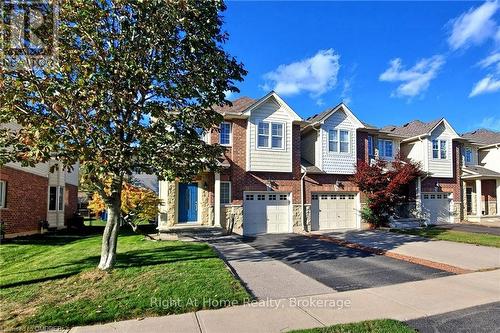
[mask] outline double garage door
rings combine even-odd
[[[291,232],[291,216],[290,193],[264,192],[245,192],[243,210],[244,214],[243,229],[244,235],[253,235],[269,233],[286,233]]]
[[[439,224],[448,223],[452,222],[452,204],[451,193],[422,193],[422,210],[424,217],[428,220],[430,224]]]
[[[312,193],[311,212],[311,216],[312,230],[345,229],[352,229],[357,228],[356,197],[356,193]]]

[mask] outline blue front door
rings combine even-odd
[[[197,183],[184,184],[180,183],[179,186],[179,214],[178,223],[197,222],[198,208],[198,187]]]

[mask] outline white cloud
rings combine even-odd
[[[478,62],[477,65],[481,67],[481,68],[485,68],[494,67],[494,69],[499,75],[500,73],[500,52],[496,52],[491,54],[487,57]]]
[[[281,65],[273,71],[269,72],[264,75],[264,79],[268,81],[260,87],[271,87],[279,94],[288,96],[298,94],[304,91],[310,93],[312,97],[316,98],[335,87],[340,66],[339,61],[340,56],[332,49],[318,51],[313,57],[292,63]]]
[[[453,50],[456,50],[463,47],[465,48],[470,46],[473,44],[478,45],[490,38],[497,38],[496,35],[500,34],[497,24],[492,18],[500,7],[497,0],[494,1],[488,1],[476,8],[472,8],[458,17],[450,21],[451,29],[450,35],[448,38],[448,43]]]
[[[405,97],[413,97],[418,95],[428,88],[431,80],[435,78],[439,70],[445,62],[444,57],[440,55],[436,55],[432,57],[421,59],[411,68],[405,69],[400,58],[393,59],[390,63],[390,67],[378,77],[380,81],[395,82],[402,82],[393,93],[392,96]]]
[[[490,117],[486,117],[485,119],[484,117],[480,123],[478,123],[476,127],[480,128],[484,128],[491,129],[496,131],[500,131],[500,118]]]
[[[500,91],[500,80],[497,79],[492,76],[493,75],[489,75],[484,78],[478,82],[476,83],[468,97],[473,97],[482,94],[495,92]]]

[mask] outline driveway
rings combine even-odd
[[[283,263],[309,277],[337,291],[344,291],[382,286],[412,281],[423,280],[451,275],[451,273],[391,258],[371,254],[358,250],[350,249],[331,243],[295,234],[280,234],[278,235],[265,235],[254,237],[246,237],[243,241],[268,256]]]

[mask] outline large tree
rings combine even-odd
[[[199,138],[199,131],[208,131],[223,120],[211,107],[226,104],[225,91],[238,91],[235,85],[246,73],[241,64],[223,50],[227,35],[222,29],[221,12],[226,9],[223,1],[155,0],[67,0],[60,2],[59,17],[57,61],[41,67],[30,63],[23,70],[3,72],[0,84],[0,122],[16,122],[23,127],[18,130],[0,130],[0,162],[19,161],[26,165],[55,159],[66,169],[80,161],[85,174],[103,199],[108,211],[108,220],[103,234],[101,259],[98,268],[110,269],[114,264],[119,226],[122,185],[125,177],[135,172],[156,174],[162,179],[189,178],[204,170],[214,170],[222,150],[220,146],[204,144]]]

